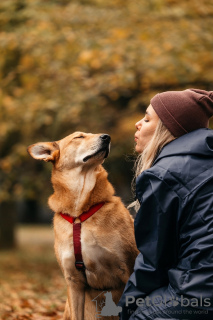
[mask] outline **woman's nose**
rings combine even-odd
[[[136,123],[135,124],[136,129],[139,130],[141,126],[141,120]]]

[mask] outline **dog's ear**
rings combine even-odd
[[[40,142],[29,146],[27,149],[28,153],[35,159],[39,160],[43,160],[47,162],[50,161],[55,161],[59,156],[59,147],[57,143],[55,142]]]

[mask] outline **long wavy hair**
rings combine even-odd
[[[134,169],[133,167],[134,175],[132,182],[132,191],[134,195],[135,193],[135,185],[137,176],[139,175],[145,170],[149,169],[152,165],[157,157],[164,146],[173,140],[176,139],[171,133],[164,125],[160,119],[159,119],[154,133],[150,141],[146,146],[142,152],[142,153],[138,155],[134,164]],[[128,208],[134,207],[135,211],[138,211],[140,205],[138,201],[139,200],[136,200],[129,205]]]

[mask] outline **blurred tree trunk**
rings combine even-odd
[[[11,249],[16,247],[15,234],[15,223],[16,225],[15,207],[14,202],[10,201],[0,203],[0,249]]]
[[[40,222],[39,211],[38,205],[38,201],[34,199],[26,199],[25,202],[25,208],[24,210],[22,222],[24,223],[35,224]]]

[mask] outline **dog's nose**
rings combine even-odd
[[[104,141],[109,142],[111,141],[111,137],[107,134],[104,134],[99,137]]]

